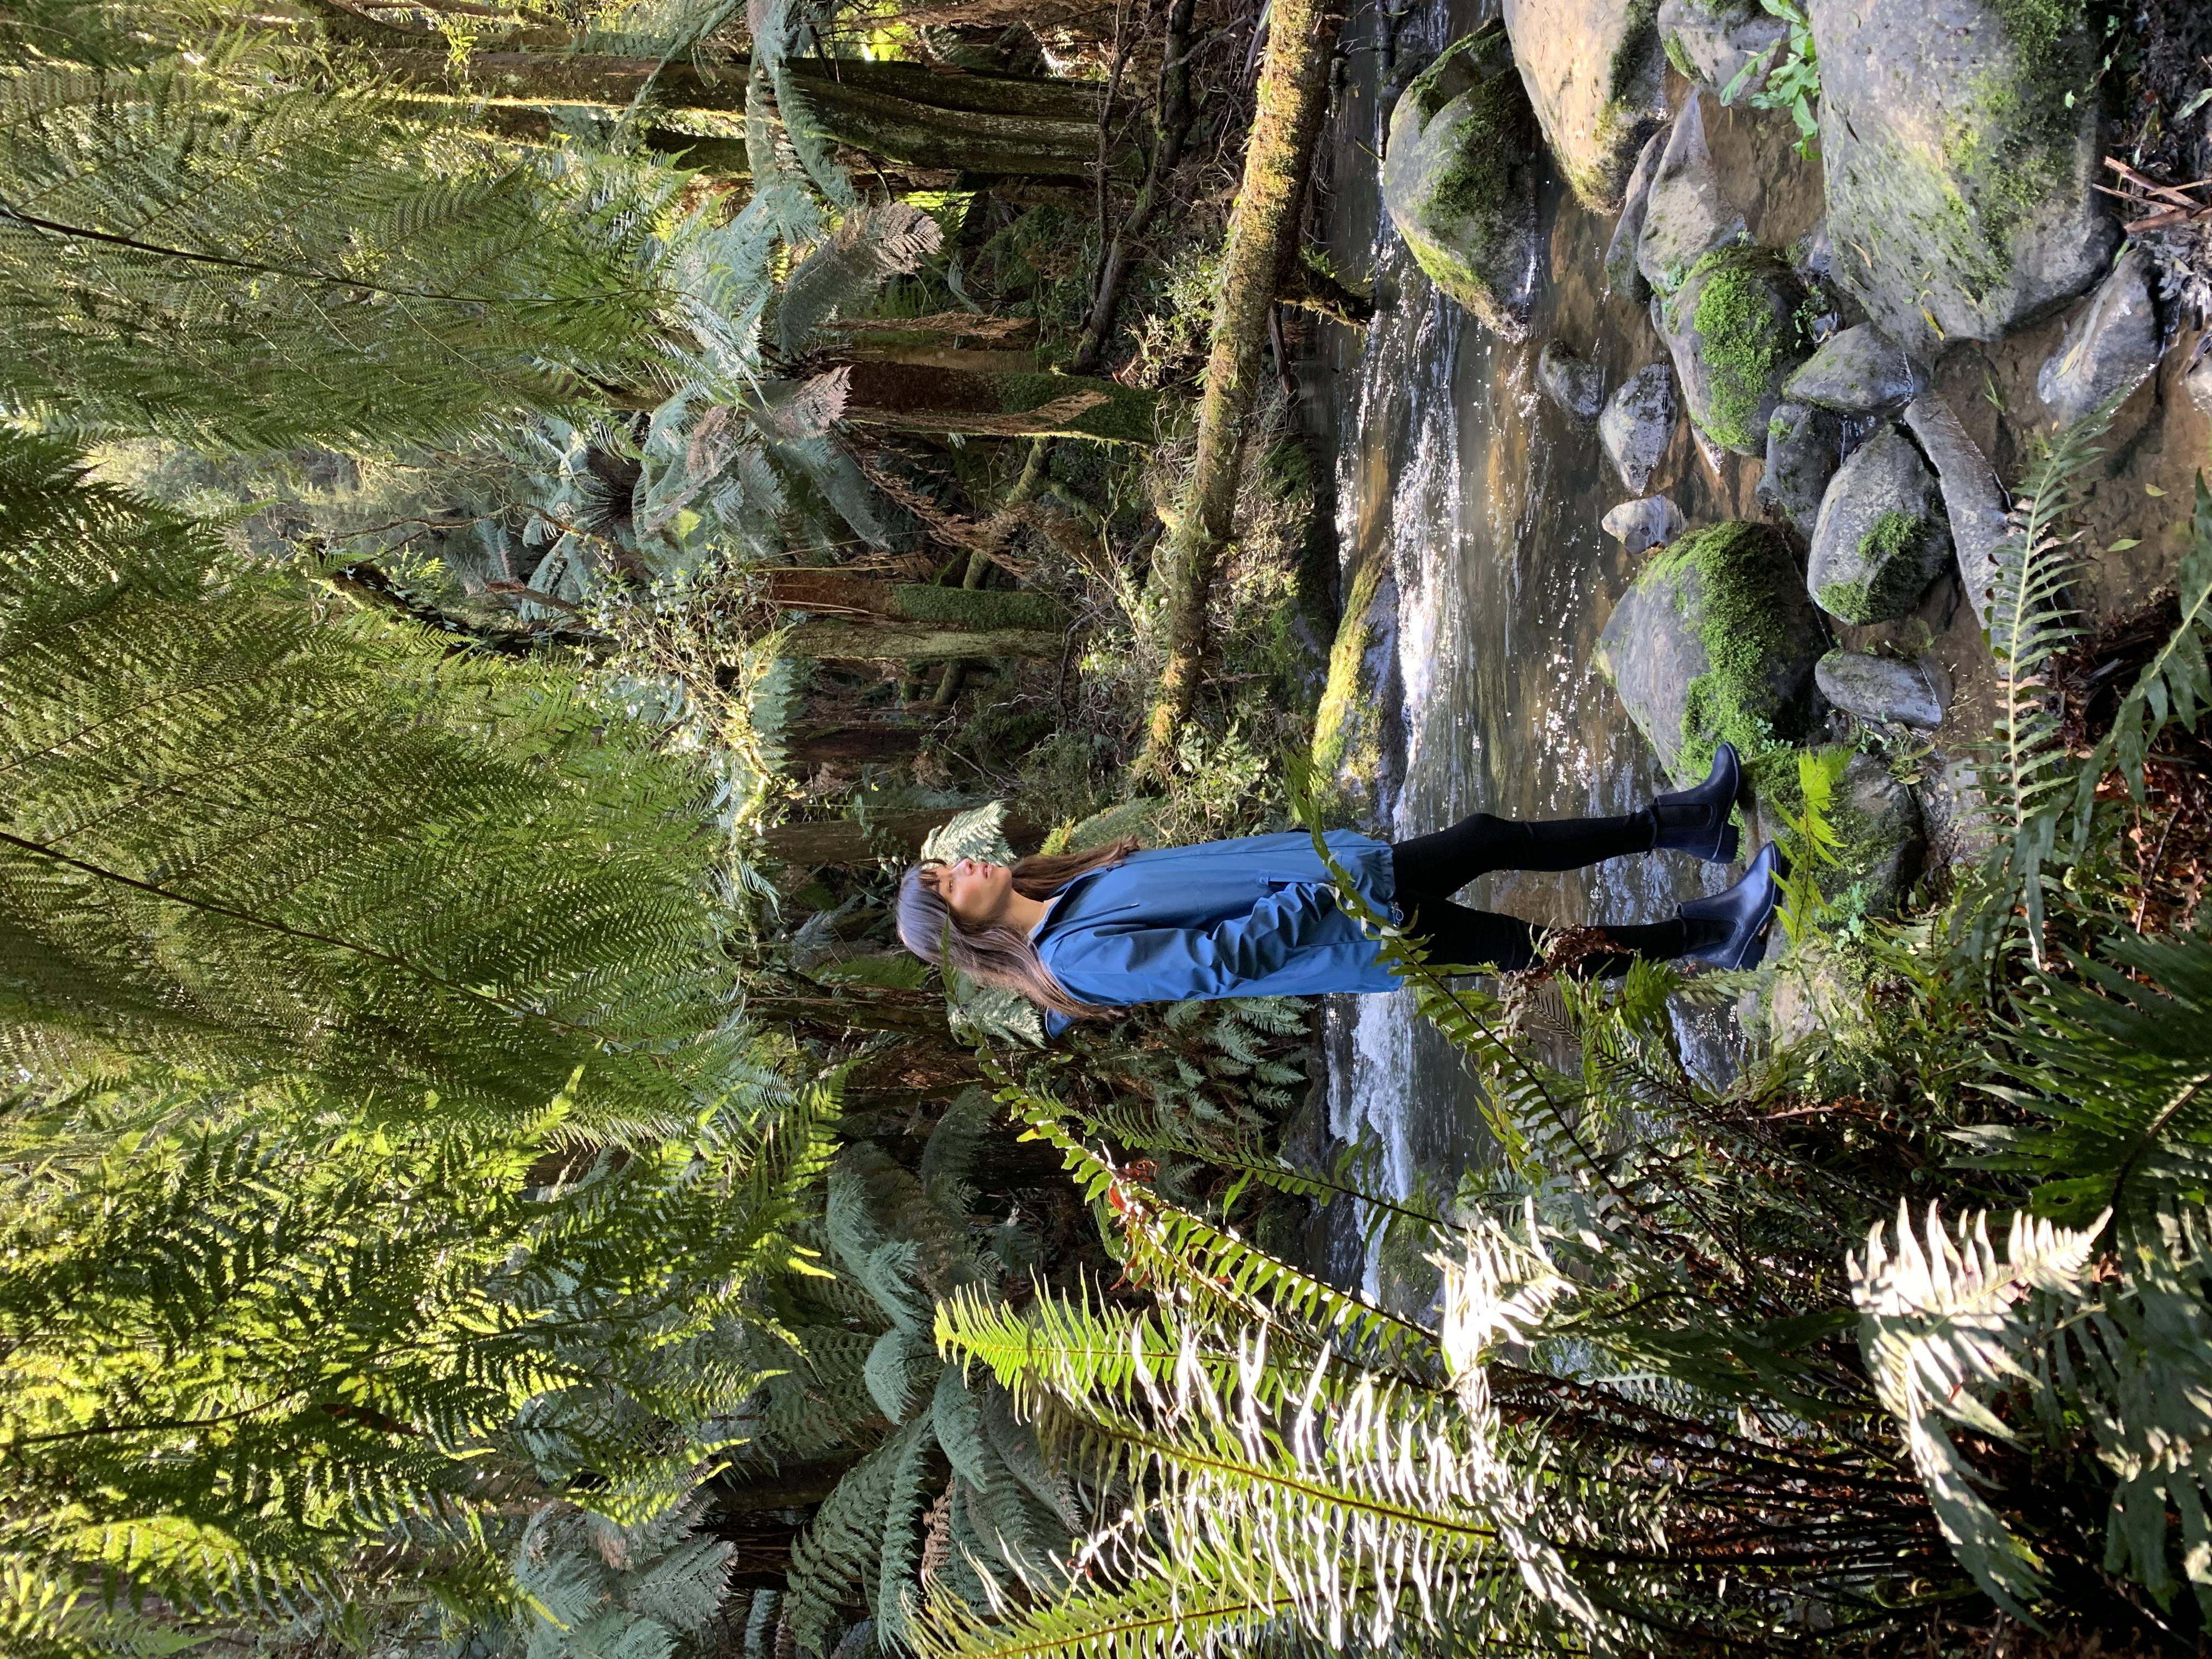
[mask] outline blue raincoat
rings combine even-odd
[[[1306,833],[1291,832],[1133,853],[1121,865],[1079,878],[1062,891],[1032,940],[1044,965],[1072,995],[1087,1002],[1113,1006],[1184,1000],[1393,990],[1396,983],[1358,922],[1339,908],[1328,874]],[[1395,878],[1389,843],[1340,830],[1323,838],[1367,903],[1382,915],[1397,920]],[[1047,1019],[1048,1033],[1055,1036],[1071,1023],[1054,1014]]]

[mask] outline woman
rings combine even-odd
[[[1085,854],[1024,858],[1010,867],[968,860],[921,864],[905,876],[896,916],[902,943],[922,959],[1022,994],[1046,1011],[1051,1035],[1074,1021],[1115,1018],[1119,1008],[1147,1001],[1392,990],[1396,983],[1358,923],[1338,907],[1327,869],[1302,831],[1145,851],[1125,841]],[[1323,838],[1369,906],[1424,939],[1431,962],[1521,969],[1536,962],[1538,925],[1452,903],[1448,895],[1495,869],[1562,871],[1662,848],[1717,862],[1733,861],[1738,835],[1729,821],[1740,790],[1739,757],[1723,743],[1705,782],[1622,817],[1518,823],[1478,813],[1443,831],[1393,845],[1345,830]],[[1777,852],[1770,845],[1730,890],[1681,905],[1672,921],[1603,929],[1610,948],[1579,956],[1571,971],[1594,976],[1622,973],[1632,960],[1687,957],[1728,969],[1756,964],[1776,903]]]

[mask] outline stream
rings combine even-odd
[[[1605,511],[1626,498],[1591,428],[1579,428],[1536,389],[1537,351],[1555,335],[1606,367],[1608,389],[1664,352],[1637,303],[1605,294],[1602,264],[1613,220],[1583,210],[1553,177],[1540,197],[1549,264],[1526,342],[1508,344],[1431,287],[1381,209],[1374,52],[1356,52],[1324,140],[1322,220],[1339,271],[1388,301],[1367,331],[1329,327],[1322,359],[1309,366],[1307,408],[1334,448],[1340,555],[1347,573],[1370,547],[1389,546],[1394,571],[1376,604],[1395,614],[1380,691],[1401,723],[1387,749],[1401,755],[1366,830],[1394,840],[1426,833],[1475,811],[1536,818],[1621,813],[1645,804],[1655,781],[1650,754],[1590,660],[1601,629],[1638,562],[1599,527]],[[1460,1170],[1492,1154],[1475,1084],[1402,994],[1328,999],[1323,1013],[1328,1127],[1334,1140],[1370,1139],[1380,1151],[1380,1175],[1402,1196],[1421,1182],[1447,1198]],[[1466,890],[1461,902],[1559,923],[1660,920],[1681,899],[1726,885],[1733,873],[1662,854],[1563,874],[1499,873]],[[1652,488],[1670,494],[1693,525],[1744,510],[1755,471],[1723,481],[1705,470],[1681,430]],[[1482,7],[1429,3],[1405,15],[1396,40],[1401,63],[1415,68],[1484,17]],[[1423,1302],[1427,1291],[1364,1253],[1349,1217],[1333,1219],[1327,1254],[1333,1272]],[[1710,1063],[1724,1065],[1732,1018],[1686,1015],[1684,1035]],[[1378,22],[1372,3],[1356,11],[1344,38],[1354,48],[1373,40]]]

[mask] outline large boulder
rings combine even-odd
[[[1864,720],[1933,730],[1942,724],[1948,696],[1948,677],[1933,658],[1909,661],[1839,649],[1823,656],[1815,667],[1815,683],[1828,702]]]
[[[2150,262],[2142,247],[2130,245],[2097,289],[2090,301],[2068,325],[2059,347],[2039,368],[2037,393],[2061,428],[2074,424],[2103,404],[2123,398],[2152,373],[2160,355],[2160,335],[2152,294]]]
[[[1755,59],[1768,59],[1750,70],[1740,91],[1749,94],[1764,85],[1773,48],[1789,35],[1789,24],[1753,0],[1661,0],[1656,20],[1664,53],[1684,76],[1725,92]]]
[[[1503,18],[1527,92],[1552,155],[1577,195],[1593,211],[1618,212],[1632,158],[1652,129],[1666,118],[1663,66],[1650,0],[1503,0]]]
[[[1804,313],[1808,293],[1788,262],[1765,249],[1739,244],[1708,253],[1693,265],[1663,309],[1664,334],[1674,356],[1686,406],[1696,427],[1721,447],[1742,454],[1762,454],[1767,443],[1769,419],[1783,399],[1782,386],[1813,349]]]
[[[1902,349],[1866,324],[1838,331],[1821,344],[1789,380],[1784,390],[1790,399],[1848,414],[1864,415],[1890,411],[1906,404],[1921,391],[1924,381]]]
[[[1672,125],[1663,125],[1654,131],[1639,150],[1626,186],[1624,203],[1608,244],[1604,265],[1607,289],[1642,305],[1650,298],[1650,288],[1636,262],[1652,179],[1668,141]]]
[[[1604,406],[1604,371],[1602,366],[1583,357],[1564,341],[1556,338],[1547,342],[1538,356],[1537,378],[1541,391],[1571,420],[1584,426],[1596,419]]]
[[[1801,534],[1809,538],[1816,526],[1820,504],[1843,458],[1843,427],[1839,416],[1804,404],[1786,403],[1778,405],[1769,419],[1765,470],[1758,491],[1760,499],[1784,514]]]
[[[1978,623],[1986,628],[1988,603],[1996,574],[1996,549],[2008,530],[2006,495],[1992,466],[1947,403],[1932,390],[1919,396],[1905,410],[1905,422],[1936,471],[1964,591]]]
[[[1540,262],[1533,118],[1503,33],[1488,27],[1461,39],[1408,85],[1391,116],[1382,178],[1383,204],[1416,261],[1442,290],[1509,340],[1524,337]]]
[[[1909,439],[1895,425],[1886,425],[1850,454],[1828,487],[1812,540],[1807,580],[1813,598],[1823,610],[1852,624],[1895,620],[1913,610],[1951,552],[1948,524],[1936,479]]]
[[[2099,99],[2092,89],[2097,62],[2080,0],[1825,0],[1809,9],[1823,85],[1818,115],[1826,203],[1838,274],[1881,331],[1917,353],[1953,338],[1993,339],[2087,288],[2103,269],[2113,243],[2113,225],[2090,188],[2099,161]]]
[[[1674,290],[1700,258],[1718,248],[1741,241],[1747,233],[1744,216],[1728,204],[1711,161],[1705,130],[1701,94],[1693,90],[1668,131],[1667,143],[1653,169],[1644,197],[1643,219],[1635,256],[1638,270],[1651,285],[1665,292]]]
[[[1806,735],[1815,708],[1812,669],[1827,643],[1784,535],[1772,526],[1736,520],[1693,532],[1654,553],[1607,623],[1595,659],[1668,771],[1686,782],[1704,775],[1717,742],[1730,740],[1747,754],[1757,754],[1775,738],[1793,741]]]
[[[1599,420],[1600,441],[1625,487],[1632,494],[1642,495],[1671,442],[1676,411],[1674,372],[1665,362],[1646,366],[1624,381],[1604,407]]]

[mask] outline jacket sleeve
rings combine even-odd
[[[1300,945],[1310,942],[1334,910],[1334,892],[1326,883],[1299,883],[1282,887],[1261,898],[1249,912],[1204,928],[1104,926],[1066,936],[1049,965],[1074,994],[1118,1004],[1237,996],[1240,987],[1277,972]]]

